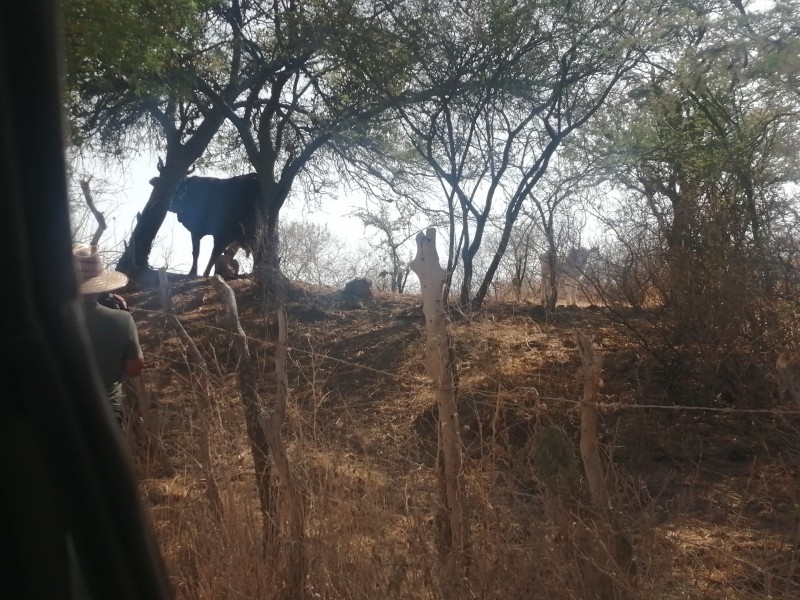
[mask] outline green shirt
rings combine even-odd
[[[136,326],[130,313],[123,310],[112,309],[101,305],[95,301],[83,302],[85,322],[93,348],[96,362],[100,376],[113,407],[117,410],[121,409],[123,393],[122,388],[122,368],[124,360],[144,358],[139,342]]]

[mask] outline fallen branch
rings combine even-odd
[[[79,183],[89,208],[97,222],[98,226],[93,235],[90,243],[95,246],[98,245],[100,238],[107,227],[107,225],[103,213],[97,209],[91,192],[88,180],[81,180]]]

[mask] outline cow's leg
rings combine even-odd
[[[577,281],[573,279],[570,281],[569,288],[569,300],[570,306],[577,307],[577,294],[578,286]]]
[[[207,277],[210,275],[211,268],[219,257],[225,250],[227,248],[227,244],[222,242],[222,238],[214,237],[214,245],[211,254],[209,262],[204,272],[204,276]]]
[[[194,233],[192,233],[192,258],[193,256],[192,266],[189,273],[190,276],[197,276],[198,262],[200,247],[200,243],[202,236]]]

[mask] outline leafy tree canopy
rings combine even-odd
[[[77,145],[87,142],[93,134],[99,134],[99,142],[112,146],[119,143],[118,136],[129,126],[137,122],[146,111],[148,101],[164,97],[177,99],[191,95],[194,70],[201,61],[201,53],[206,44],[199,45],[204,27],[204,11],[213,4],[213,0],[176,0],[164,3],[153,0],[133,0],[122,2],[114,0],[66,0],[65,5],[65,44],[67,64],[66,91],[72,130],[72,142]]]

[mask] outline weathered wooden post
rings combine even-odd
[[[198,390],[197,398],[201,415],[198,437],[199,454],[198,459],[203,468],[206,484],[206,495],[215,516],[219,519],[223,519],[223,506],[219,489],[214,472],[210,441],[208,422],[212,411],[212,400],[213,394],[210,381],[207,364],[194,341],[185,329],[175,313],[173,308],[170,288],[166,270],[162,267],[158,272],[160,297],[162,309],[167,315],[168,322],[184,343],[191,358],[197,378]]]
[[[277,386],[275,407],[272,413],[262,412],[259,416],[259,422],[265,434],[275,464],[277,477],[282,487],[280,510],[284,519],[288,521],[288,552],[286,556],[286,586],[279,597],[291,600],[301,600],[306,597],[305,586],[307,567],[305,544],[305,520],[304,501],[297,481],[291,469],[286,449],[281,433],[285,418],[289,394],[288,373],[287,369],[288,335],[287,315],[285,305],[281,302],[276,311],[278,323],[278,338],[275,357],[275,369]]]
[[[289,537],[289,553],[279,555],[283,562],[280,566],[285,572],[285,584],[276,597],[288,600],[301,600],[306,597],[305,582],[307,568],[305,546],[305,517],[303,499],[296,479],[292,473],[281,431],[285,416],[289,392],[287,371],[288,329],[283,287],[285,280],[278,271],[273,271],[270,278],[274,298],[277,299],[278,340],[275,357],[276,388],[275,407],[271,414],[263,410],[256,383],[256,377],[246,337],[239,321],[234,292],[221,276],[214,275],[212,282],[226,305],[228,322],[239,359],[239,376],[248,434],[251,442],[257,481],[265,524],[265,548],[279,541],[282,520],[288,521]],[[274,460],[277,483],[281,486],[280,490],[272,484],[268,455]]]
[[[581,331],[574,329],[573,335],[582,360],[584,381],[584,392],[581,406],[581,427],[580,450],[593,507],[598,517],[598,534],[606,533],[603,543],[607,556],[598,556],[596,563],[605,565],[598,579],[603,585],[604,589],[609,590],[607,597],[628,598],[630,585],[629,577],[634,571],[632,542],[622,529],[618,520],[612,510],[611,499],[599,451],[597,431],[599,415],[597,407],[597,398],[602,382],[603,357],[596,355],[589,339]],[[615,573],[618,577],[615,581],[611,575]]]
[[[233,339],[233,346],[239,361],[237,373],[241,398],[244,408],[247,435],[250,443],[255,473],[255,481],[258,492],[264,525],[264,533],[265,549],[274,538],[275,526],[272,512],[273,506],[272,472],[269,460],[269,448],[264,431],[259,422],[259,416],[263,409],[262,402],[258,392],[258,382],[245,333],[239,320],[238,309],[234,292],[220,276],[215,275],[210,280],[226,309],[225,320]]]
[[[581,405],[581,424],[580,451],[583,462],[590,494],[595,508],[601,515],[608,518],[610,502],[604,471],[600,457],[597,436],[598,412],[596,407],[597,397],[601,384],[601,373],[603,366],[603,357],[596,355],[591,343],[583,333],[576,329],[573,334],[583,365],[584,390],[583,401]]]
[[[409,266],[420,280],[427,334],[424,357],[424,362],[427,372],[432,379],[439,411],[439,440],[438,461],[441,502],[439,540],[444,565],[443,592],[447,597],[457,595],[466,574],[468,559],[468,526],[463,502],[464,494],[460,432],[456,397],[457,393],[455,381],[455,354],[449,342],[444,308],[443,287],[447,273],[440,265],[435,243],[436,230],[430,227],[425,234],[421,232],[416,236],[417,254]]]

